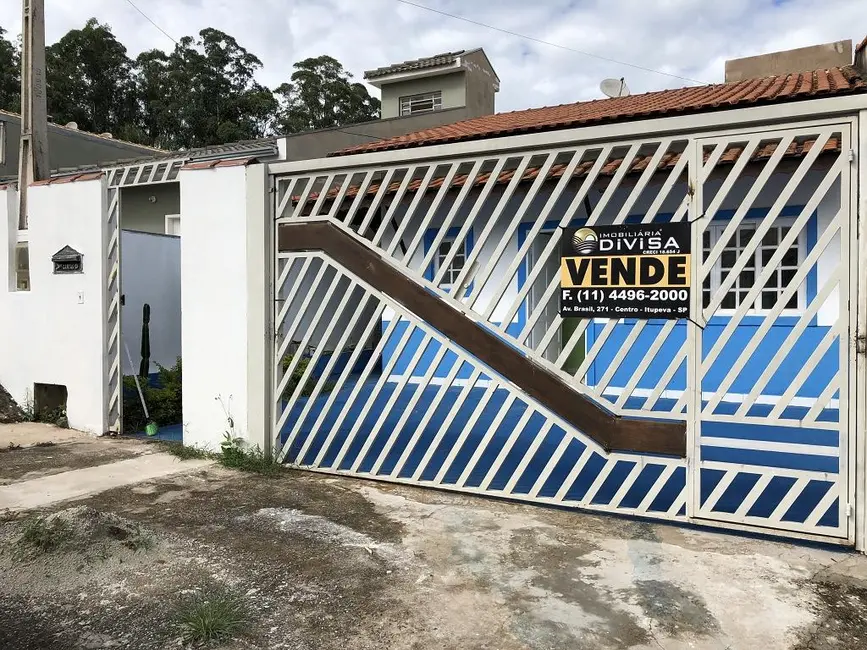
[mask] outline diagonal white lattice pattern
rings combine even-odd
[[[538,365],[568,382],[572,389],[622,417],[679,419],[687,424],[687,461],[609,454],[441,336],[431,326],[360,281],[323,254],[277,254],[275,431],[288,461],[304,467],[577,505],[791,532],[800,535],[852,540],[849,511],[853,502],[850,410],[853,310],[849,309],[858,254],[852,229],[851,124],[825,122],[760,131],[675,136],[498,152],[482,147],[473,155],[389,159],[389,153],[364,157],[364,164],[337,157],[331,167],[275,175],[275,225],[327,220],[454,308],[456,313],[492,331]],[[690,221],[693,233],[692,312],[695,321],[563,319],[557,314],[560,239],[563,226]],[[651,505],[675,480],[683,480],[677,493],[661,511]],[[556,474],[556,490],[539,488]]]

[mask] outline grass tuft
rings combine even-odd
[[[194,596],[181,603],[177,611],[178,625],[184,642],[198,644],[222,640],[244,633],[250,624],[250,615],[247,606],[240,597],[221,589],[214,589]]]
[[[258,447],[249,449],[238,446],[230,446],[224,445],[218,461],[225,467],[242,471],[254,473],[268,477],[274,477],[281,472],[282,466],[272,454],[266,454]]]
[[[27,553],[42,554],[54,551],[62,547],[72,536],[72,530],[67,521],[57,518],[50,519],[40,516],[33,516],[23,522],[21,534],[16,543],[17,550],[21,553]]]
[[[165,441],[161,440],[154,443],[158,445],[162,451],[173,455],[182,460],[201,459],[208,459],[216,457],[213,453],[201,448],[193,446],[184,446],[181,442]]]

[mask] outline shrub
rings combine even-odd
[[[154,385],[150,385],[146,380],[138,379],[150,416],[150,420],[161,426],[182,423],[182,364],[180,356],[172,368],[167,368],[158,364],[158,378]],[[123,431],[129,433],[140,431],[148,424],[141,403],[134,377],[128,376],[123,379]]]
[[[299,359],[282,395],[282,400],[287,401],[291,398],[308,367],[311,360],[310,356],[306,355]],[[317,385],[323,378],[314,376],[311,374],[301,388],[299,395],[304,398],[312,395]],[[286,354],[281,361],[281,368],[284,373],[288,370],[294,358],[293,354]],[[320,394],[331,392],[336,384],[332,381],[326,381],[320,390]],[[326,352],[323,356],[329,354],[336,354]]]
[[[72,530],[65,520],[55,517],[50,519],[40,516],[33,516],[23,523],[21,534],[16,543],[19,553],[25,553],[30,552],[36,554],[49,553],[61,547],[72,536]]]

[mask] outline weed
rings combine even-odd
[[[9,442],[7,447],[3,448],[0,448],[0,452],[6,452],[21,449],[21,445],[11,442]]]
[[[67,522],[56,517],[51,519],[40,516],[33,516],[24,521],[21,534],[16,542],[17,550],[24,554],[29,553],[40,554],[52,552],[63,546],[72,537],[72,530]]]
[[[206,459],[213,458],[215,455],[207,450],[193,446],[184,446],[181,442],[163,441],[154,441],[163,451],[173,455],[182,460],[199,459]]]
[[[185,642],[200,644],[216,640],[223,640],[243,633],[250,624],[250,616],[248,608],[241,598],[222,589],[214,589],[194,596],[181,603],[177,610],[178,626]]]
[[[43,448],[56,446],[56,442],[47,441],[43,441],[35,444],[34,446],[37,447]]]
[[[272,454],[266,453],[259,447],[251,448],[246,448],[242,438],[234,437],[227,431],[221,444],[221,454],[219,458],[220,463],[225,467],[258,474],[270,477],[276,476],[281,470],[282,466]]]
[[[150,550],[154,547],[156,542],[154,537],[150,532],[139,526],[138,525],[124,542],[124,545],[128,548],[134,551],[145,551]]]

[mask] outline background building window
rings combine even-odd
[[[442,95],[441,91],[434,91],[434,92],[402,97],[400,99],[400,116],[437,111],[442,109]]]
[[[791,224],[785,222],[772,224],[753,253],[749,257],[734,282],[720,302],[719,311],[734,311],[747,300],[747,296],[779,247],[781,242],[791,229]],[[804,257],[806,231],[802,230],[771,273],[763,288],[748,309],[754,312],[766,312],[771,310],[795,275]],[[742,255],[747,245],[755,235],[758,223],[742,222],[729,239],[715,263],[703,287],[703,306],[707,306]],[[722,237],[728,223],[710,224],[703,234],[703,259],[707,258]],[[799,288],[784,306],[784,310],[804,309],[805,298],[803,287]]]
[[[465,243],[462,243],[454,255],[450,264],[442,276],[441,286],[451,286],[456,283],[460,275],[464,268],[466,260],[466,248]],[[456,244],[453,239],[445,239],[440,244],[437,251],[436,260],[436,272],[439,272],[445,263],[448,255]]]
[[[30,291],[30,285],[29,250],[29,246],[27,242],[21,242],[16,244],[15,251],[16,285],[16,290],[21,291]]]

